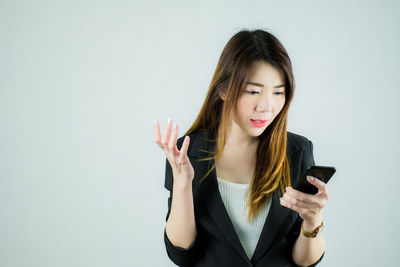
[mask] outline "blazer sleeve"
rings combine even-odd
[[[288,242],[292,245],[288,246],[292,248],[294,244],[301,232],[300,229],[303,219],[297,213],[297,219],[289,233],[288,240]],[[309,154],[304,157],[308,162],[306,163],[307,167],[314,166],[315,166],[315,162],[313,154],[313,145],[312,141],[309,140],[309,145],[305,152],[305,153]],[[312,267],[317,266],[317,265],[322,259],[324,257],[325,251],[324,252],[321,256],[316,262],[311,265],[308,266]]]
[[[310,151],[309,153],[310,157],[308,158],[310,158],[309,162],[309,166],[315,166],[315,163],[313,153],[313,145],[312,141],[309,140],[310,147]]]
[[[199,231],[193,243],[186,249],[178,246],[173,245],[169,239],[166,233],[166,229],[164,226],[164,241],[168,257],[169,257],[172,262],[179,266],[193,266],[196,261],[200,251],[200,236]],[[168,199],[168,211],[166,221],[168,220],[169,215],[171,207],[172,199],[172,190]]]
[[[200,250],[200,236],[199,231],[194,241],[187,249],[176,246],[172,244],[168,237],[166,233],[166,228],[164,228],[164,241],[168,257],[178,266],[192,266],[196,260],[199,254]],[[167,221],[170,213],[173,195],[173,178],[172,169],[167,159],[166,162],[166,167],[164,187],[169,190],[170,194],[168,200],[168,209],[166,217],[166,221]],[[181,140],[178,140],[178,150],[182,144]]]

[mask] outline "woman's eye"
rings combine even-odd
[[[283,95],[285,93],[281,92],[275,92],[275,94],[279,95]]]
[[[258,91],[248,90],[245,92],[252,95],[256,94],[260,94],[259,93]]]

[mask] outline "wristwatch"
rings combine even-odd
[[[315,229],[311,232],[306,232],[303,228],[301,224],[301,233],[305,236],[309,238],[315,238],[320,231],[322,230],[323,226],[323,220],[320,225]]]

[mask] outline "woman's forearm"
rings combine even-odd
[[[187,185],[183,186],[174,183],[173,188],[172,200],[170,213],[166,225],[166,233],[169,239],[173,245],[184,248],[188,248],[194,241],[196,237],[197,233],[194,214],[193,196],[191,183]]]
[[[321,232],[314,238],[309,238],[300,233],[300,234],[295,243],[292,250],[292,257],[295,263],[300,266],[308,266],[316,262],[322,255],[325,250],[325,240]],[[311,226],[303,224],[303,230],[310,232],[317,227],[315,226]]]

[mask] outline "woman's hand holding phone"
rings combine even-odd
[[[325,183],[318,179],[312,176],[308,176],[307,180],[311,184],[318,188],[318,193],[312,194],[304,193],[291,187],[287,187],[285,193],[280,199],[281,205],[291,209],[298,212],[300,216],[304,221],[303,229],[314,229],[321,223],[322,219],[322,210],[326,204],[329,197],[327,187]]]
[[[154,128],[154,141],[163,151],[173,171],[174,184],[182,187],[186,187],[191,184],[194,177],[194,170],[187,155],[187,151],[189,146],[190,141],[190,137],[186,136],[184,140],[180,150],[178,150],[177,145],[177,141],[179,129],[178,124],[172,125],[172,120],[168,119],[168,120],[164,129],[162,137],[161,136],[160,127],[159,123],[155,119]]]
[[[298,183],[294,187],[287,187],[286,191],[280,200],[282,206],[284,206],[298,212],[300,216],[304,221],[304,228],[313,229],[319,225],[322,220],[322,210],[329,198],[327,187],[327,183],[336,171],[335,167],[321,166],[311,166],[301,177]]]

